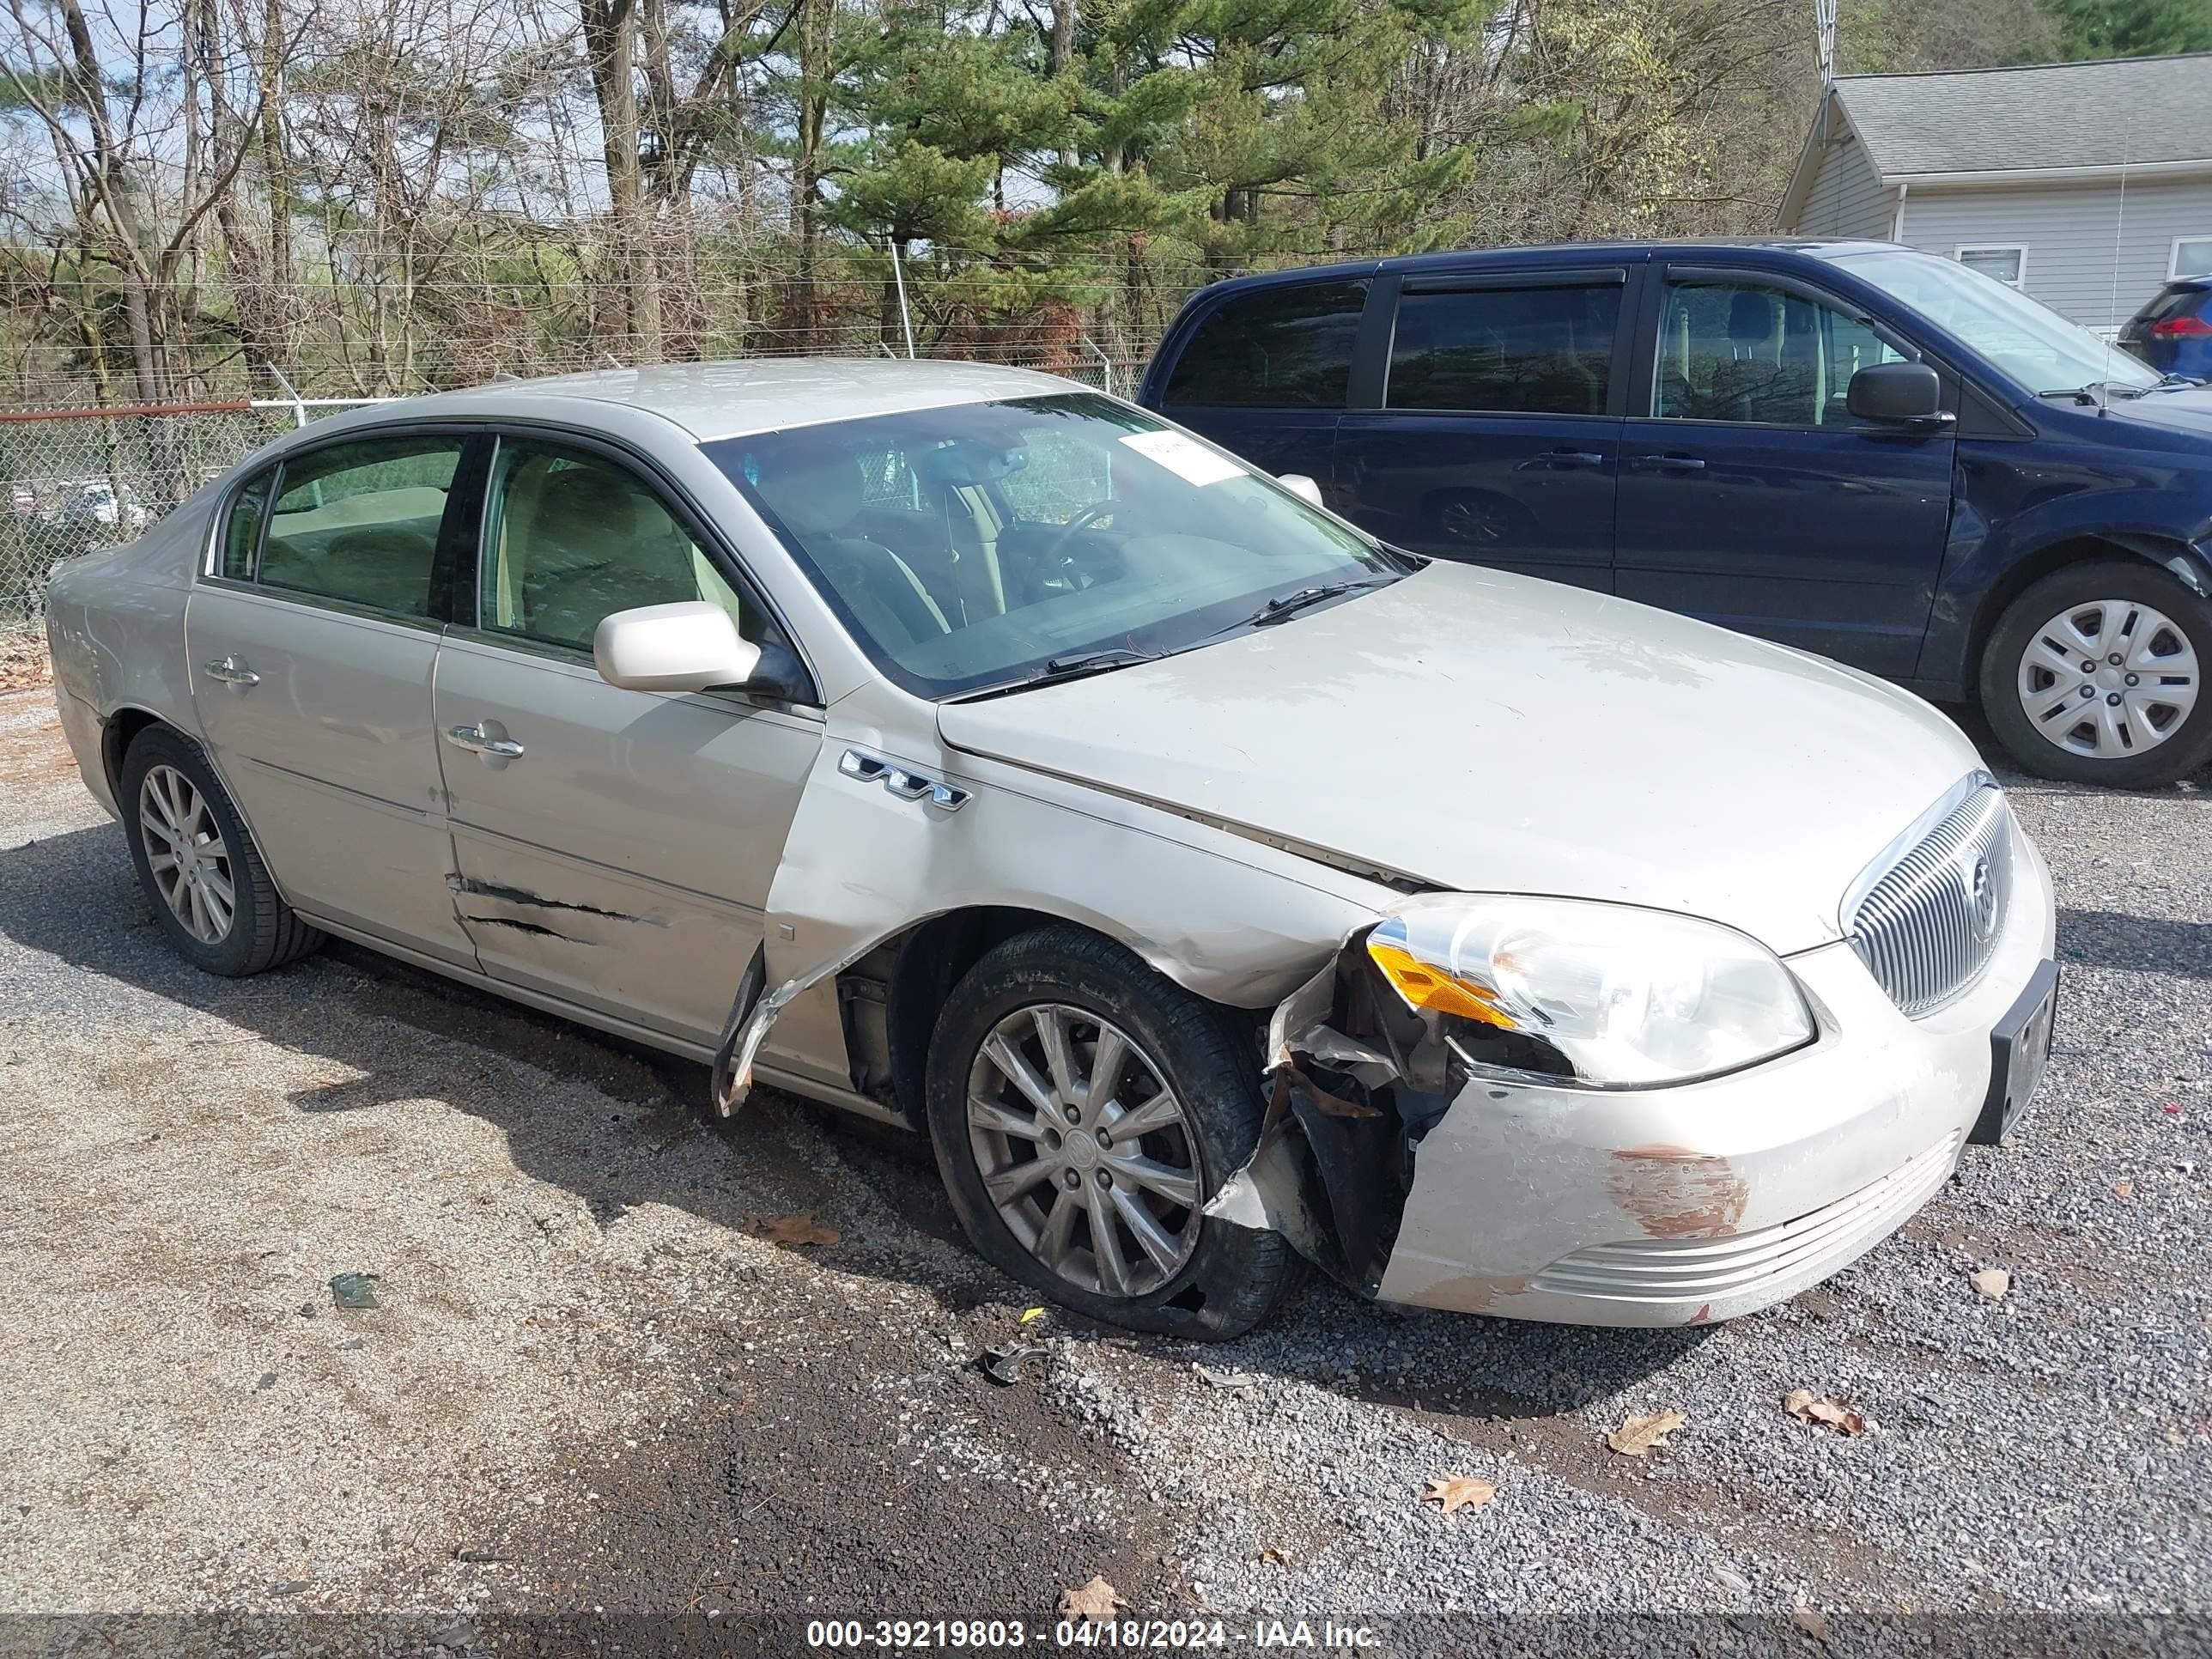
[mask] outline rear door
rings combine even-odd
[[[1387,346],[1379,408],[1354,408],[1339,422],[1334,477],[1341,510],[1378,537],[1424,555],[1492,566],[1604,591],[1611,588],[1617,471],[1627,393],[1623,375],[1633,322],[1626,267],[1407,276],[1400,289]]]
[[[1942,562],[1950,514],[1955,427],[1948,422],[1919,428],[1858,422],[1846,410],[1847,385],[1856,368],[1919,355],[1909,343],[1841,299],[1789,276],[1673,265],[1652,285],[1639,345],[1638,412],[1626,423],[1621,455],[1614,591],[1894,678],[1914,673]]]
[[[613,687],[593,667],[590,641],[606,614],[637,606],[707,598],[732,611],[745,638],[784,640],[778,625],[702,522],[630,458],[578,436],[508,435],[500,437],[487,491],[473,608],[465,587],[454,624],[439,656],[434,698],[456,859],[449,893],[487,973],[696,1044],[712,1045],[761,933],[767,894],[823,730],[821,711],[729,693],[659,694]]]
[[[213,566],[196,584],[186,610],[186,637],[195,711],[216,762],[281,890],[301,911],[466,966],[475,962],[444,881],[452,863],[430,693],[453,541],[463,532],[465,434],[428,431],[353,440],[292,454],[234,493]]]
[[[1370,283],[1364,279],[1261,286],[1230,292],[1185,335],[1159,393],[1158,405],[1165,416],[1200,433],[1271,474],[1302,474],[1314,477],[1334,506],[1329,476],[1335,429],[1347,398],[1356,340]]]

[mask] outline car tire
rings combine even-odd
[[[1983,712],[2009,755],[2031,773],[2066,781],[2122,787],[2152,787],[2188,775],[2212,759],[2212,698],[2204,692],[2205,667],[2212,663],[2212,602],[2191,592],[2171,574],[2146,562],[2123,559],[2068,566],[2033,583],[2008,605],[1988,639],[1980,664],[1979,689]],[[2159,702],[2157,665],[2186,663],[2193,704],[2184,710]],[[2081,716],[2058,732],[2077,704]]]
[[[985,1259],[1034,1291],[1096,1322],[1194,1340],[1229,1340],[1263,1322],[1299,1279],[1301,1263],[1284,1237],[1202,1215],[1198,1208],[1254,1151],[1262,1117],[1255,1041],[1230,1015],[1179,988],[1121,946],[1075,927],[1048,927],[1008,939],[985,954],[954,988],[936,1023],[927,1061],[927,1115],[941,1173],[963,1230]],[[1058,1089],[1046,1027],[1063,1030],[1070,1071],[1083,1074],[1077,1091]],[[1109,1030],[1118,1042],[1117,1083],[1095,1101],[1095,1073]],[[989,1054],[1011,1051],[1025,1062],[1047,1109]],[[1032,1158],[1049,1170],[1009,1191]],[[998,1126],[1023,1116],[1037,1133],[1008,1133]],[[1110,1243],[1102,1254],[1092,1227],[1103,1215]],[[978,1096],[1007,1110],[1006,1117],[970,1105]],[[1109,1131],[1124,1121],[1135,1127],[1116,1143]]]
[[[127,839],[142,890],[170,943],[196,968],[226,978],[252,975],[290,963],[319,947],[325,937],[284,903],[234,806],[198,745],[173,728],[155,726],[141,732],[125,752],[118,794]],[[179,839],[191,845],[180,861]],[[179,872],[179,862],[190,866],[191,878]]]

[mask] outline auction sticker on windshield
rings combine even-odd
[[[1201,487],[1244,475],[1245,470],[1237,463],[1209,449],[1180,432],[1162,430],[1125,434],[1119,441],[1165,467],[1191,484]]]

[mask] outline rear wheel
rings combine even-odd
[[[324,936],[295,915],[278,895],[234,808],[198,746],[170,727],[149,726],[133,740],[125,757],[118,795],[128,842],[143,889],[163,930],[179,953],[202,970],[226,976],[246,975],[290,962],[316,948]]]
[[[1205,1217],[1200,1206],[1256,1145],[1261,1112],[1254,1044],[1218,1010],[1183,992],[1121,947],[1075,927],[1049,927],[1012,939],[989,951],[955,988],[937,1024],[929,1060],[927,1103],[931,1133],[945,1181],[964,1229],[984,1257],[1036,1291],[1100,1322],[1200,1340],[1227,1340],[1261,1322],[1297,1278],[1297,1260],[1283,1238]]]
[[[2192,592],[2169,573],[2145,562],[2117,560],[2067,567],[2033,584],[2011,604],[1990,636],[1980,666],[1983,710],[2010,754],[2030,771],[2074,782],[2143,787],[2173,781],[2212,760],[2212,700],[2203,696],[2205,665],[2212,661],[2212,603]]]

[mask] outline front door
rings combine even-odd
[[[451,866],[430,685],[441,630],[433,590],[437,549],[465,438],[430,434],[354,441],[296,454],[247,482],[230,503],[215,569],[194,586],[185,623],[195,711],[210,752],[281,891],[301,912],[470,967],[475,961],[445,884]]]
[[[1908,349],[1838,301],[1825,301],[1796,284],[1740,276],[1670,273],[1658,311],[1648,412],[1626,422],[1621,460],[1614,576],[1616,592],[1897,678],[1913,674],[1942,561],[1950,514],[1954,440],[1948,426],[1912,429],[1856,422],[1845,407],[1849,380],[1856,368],[1911,356]]]
[[[434,698],[457,861],[450,896],[488,973],[692,1042],[714,1043],[761,933],[767,895],[823,731],[820,717],[731,694],[666,695],[616,689],[592,666],[591,639],[605,615],[636,606],[708,598],[732,609],[745,637],[760,641],[771,623],[739,576],[629,463],[595,447],[501,437],[493,465],[478,564],[477,628],[453,629],[438,657]]]
[[[1626,271],[1524,274],[1466,287],[1407,285],[1399,300],[1382,409],[1350,411],[1339,424],[1334,471],[1342,512],[1379,538],[1424,555],[1489,566],[1607,591],[1612,582],[1616,481],[1625,406],[1612,386],[1625,311]]]

